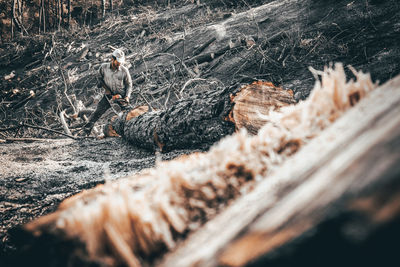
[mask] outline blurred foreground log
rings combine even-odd
[[[229,88],[197,94],[179,101],[174,105],[166,110],[149,112],[141,107],[132,110],[119,117],[114,117],[105,128],[105,136],[111,136],[120,135],[135,145],[149,149],[158,149],[164,151],[181,148],[208,147],[225,136],[231,134],[236,130],[243,128],[254,135],[265,124],[267,116],[270,110],[278,111],[281,107],[296,103],[291,90],[286,90],[276,87],[272,83],[264,82],[255,82],[236,90]]]
[[[244,196],[181,244],[179,248],[165,256],[159,266],[337,266],[397,266],[400,262],[397,249],[400,236],[399,224],[400,214],[400,76],[373,91],[368,97],[300,151],[267,179],[258,184],[255,190]]]

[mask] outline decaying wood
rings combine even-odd
[[[105,130],[106,135],[115,136],[114,132],[122,136],[130,142],[135,145],[149,149],[158,149],[165,151],[172,149],[211,145],[225,136],[233,133],[235,129],[246,128],[250,133],[255,134],[267,120],[266,118],[270,110],[278,111],[282,107],[295,103],[292,92],[281,88],[277,88],[273,84],[264,82],[256,82],[236,90],[230,88],[198,94],[179,101],[173,106],[164,111],[155,111],[144,113],[140,116],[130,116],[128,112],[117,118],[112,118],[112,123],[108,123]]]
[[[375,88],[368,75],[356,72],[357,80],[347,82],[342,66],[338,65],[336,70],[328,69],[322,76],[322,84],[318,83],[309,99],[296,105],[284,107],[277,111],[270,111],[269,120],[259,131],[257,135],[251,136],[242,131],[226,138],[208,152],[189,155],[169,162],[162,162],[154,169],[85,191],[64,201],[56,212],[25,225],[23,232],[15,235],[15,243],[25,247],[18,251],[24,254],[16,257],[16,264],[32,263],[44,265],[50,262],[60,265],[75,265],[86,266],[93,263],[109,266],[122,265],[138,266],[143,262],[149,262],[161,253],[175,248],[178,241],[213,217],[225,206],[240,195],[248,193],[256,186],[257,199],[250,193],[250,199],[255,205],[260,197],[268,199],[257,204],[263,206],[270,204],[285,192],[296,187],[279,187],[285,191],[274,191],[279,184],[272,183],[273,187],[264,187],[277,179],[268,178],[286,159],[295,153],[306,144],[353,106],[352,95],[357,94],[360,100]],[[227,229],[241,230],[244,223],[253,221],[259,210],[249,206],[235,213],[240,218],[218,226],[218,245],[224,242]],[[198,257],[209,249],[196,250],[192,259],[199,264],[204,256]],[[316,165],[304,165],[304,159],[296,163],[309,170],[316,170]],[[328,141],[327,146],[340,151],[342,147],[337,147],[337,143]],[[289,178],[285,176],[280,182],[285,185]],[[203,248],[215,248],[215,243],[211,243]],[[259,190],[266,190],[265,194],[259,196]],[[345,135],[343,129],[339,138]],[[321,159],[319,152],[315,159]]]
[[[282,261],[289,266],[297,265],[306,266],[334,266],[341,265],[350,266],[353,261],[356,265],[369,266],[378,262],[394,264],[392,260],[398,257],[394,254],[386,254],[382,251],[391,251],[392,244],[389,239],[383,243],[374,244],[375,251],[371,251],[373,256],[364,254],[369,250],[365,236],[372,233],[384,225],[392,222],[396,223],[400,215],[399,151],[400,129],[400,78],[399,76],[372,93],[355,108],[349,112],[276,171],[267,179],[258,184],[255,190],[242,198],[192,236],[176,250],[165,257],[159,266],[241,266],[258,261],[258,266],[282,266]],[[351,231],[347,233],[342,230],[354,223],[356,221],[353,238],[358,240],[357,231],[364,236],[350,247],[348,240],[352,238]],[[398,236],[398,232],[393,231],[386,236]],[[325,238],[322,243],[312,243],[319,238]],[[329,231],[338,231],[335,236],[329,235]],[[323,254],[325,258],[318,259],[318,253]],[[382,254],[393,258],[380,258]],[[331,224],[329,230],[323,227]],[[291,253],[287,254],[285,249],[289,249]]]

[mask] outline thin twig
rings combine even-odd
[[[183,91],[184,91],[187,86],[196,81],[207,81],[207,79],[199,78],[194,78],[192,79],[191,79],[185,82],[184,86],[182,88],[179,92],[180,96],[181,95]]]
[[[61,123],[63,127],[65,133],[68,135],[72,136],[71,131],[70,131],[65,119],[65,110],[61,111],[59,115]]]
[[[7,138],[3,141],[8,142],[29,142],[40,141],[44,141],[57,140],[55,139],[38,138],[33,138],[27,137],[29,138]]]
[[[62,67],[60,63],[56,57],[50,54],[50,57],[55,61],[58,66],[58,68],[61,74],[62,80],[63,78],[64,88],[63,93],[67,100],[71,106],[74,112],[74,114],[78,112],[76,110],[71,100],[68,96],[67,94],[68,86],[65,76],[63,72]],[[52,48],[55,46],[54,35],[52,35]]]
[[[75,140],[80,139],[76,137],[59,131],[44,127],[40,126],[31,125],[29,124],[23,123],[22,126],[35,129],[39,129],[55,133],[68,137]]]

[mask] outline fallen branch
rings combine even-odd
[[[61,124],[62,124],[64,131],[67,135],[72,136],[71,131],[70,131],[65,119],[65,110],[61,111],[59,115]]]
[[[185,61],[190,65],[197,64],[201,64],[205,62],[210,62],[222,55],[231,49],[237,47],[235,46],[228,45],[217,51],[211,52],[210,52],[193,57]]]
[[[197,81],[207,81],[207,79],[201,78],[195,78],[191,79],[186,82],[185,83],[181,90],[179,92],[180,96],[182,93],[186,88],[188,86],[194,82]]]
[[[6,138],[5,141],[6,143],[15,142],[28,142],[45,141],[53,141],[58,139],[37,138],[26,137],[24,138]]]
[[[80,139],[80,138],[73,136],[69,134],[64,133],[59,131],[44,127],[40,126],[36,126],[24,123],[20,126],[22,127],[26,127],[35,129],[39,129],[44,130],[50,132],[56,133],[70,138],[75,140]]]
[[[216,40],[216,37],[214,36],[211,38],[206,42],[194,50],[192,54],[193,56],[197,56],[199,54],[204,51],[205,47],[206,48],[212,43]]]

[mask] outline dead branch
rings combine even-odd
[[[28,142],[45,141],[53,141],[56,139],[39,138],[23,137],[25,138],[6,138],[4,141],[6,142],[4,143],[21,142]]]
[[[80,138],[73,136],[69,134],[64,133],[59,131],[44,127],[40,126],[31,125],[29,124],[24,123],[20,126],[36,129],[39,129],[54,133],[62,135],[70,138],[76,140]]]
[[[61,111],[59,115],[60,121],[63,127],[64,131],[67,135],[72,136],[71,131],[70,131],[65,119],[65,110]]]
[[[197,81],[207,81],[207,79],[199,78],[195,78],[191,79],[185,82],[184,86],[182,88],[179,92],[180,96],[182,93],[186,88],[188,86],[193,83]]]
[[[63,69],[61,65],[61,64],[57,58],[50,53],[50,56],[54,62],[56,62],[57,65],[61,75],[63,81],[64,87],[63,93],[68,102],[72,108],[74,112],[74,114],[77,113],[77,112],[73,103],[69,97],[67,93],[68,87],[67,81],[64,74]],[[52,42],[53,44],[52,49],[55,45],[54,38],[54,34],[52,37]]]
[[[216,37],[215,36],[211,38],[206,42],[193,51],[192,56],[196,56],[200,54],[202,52],[211,44],[215,41],[216,41]]]
[[[200,64],[206,62],[210,62],[214,60],[216,58],[222,55],[231,49],[233,48],[229,45],[228,45],[217,51],[201,54],[199,55],[186,60],[185,62],[189,64],[190,65],[196,64]]]

